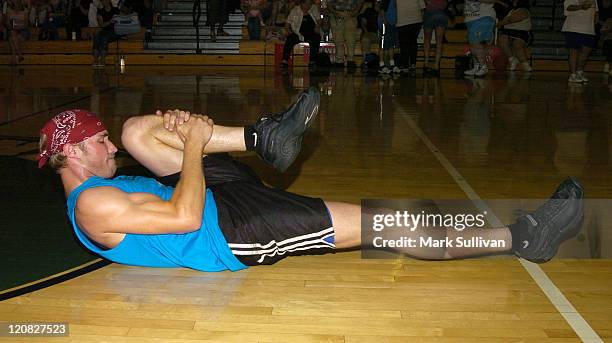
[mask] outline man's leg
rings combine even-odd
[[[429,68],[429,54],[433,29],[431,28],[425,27],[424,30],[424,40],[423,44],[424,48],[424,69]],[[436,34],[436,40],[439,38]],[[437,45],[439,43],[436,41]]]
[[[583,217],[583,200],[584,192],[582,187],[575,179],[567,179],[559,185],[550,199],[532,213],[519,217],[516,223],[505,228],[487,229],[474,229],[459,231],[452,228],[418,228],[414,231],[406,230],[395,230],[405,237],[417,240],[430,237],[436,240],[448,239],[454,242],[459,236],[465,240],[478,237],[484,240],[500,240],[504,242],[504,246],[496,247],[488,247],[460,248],[454,247],[435,248],[423,247],[402,249],[402,253],[421,259],[454,259],[502,253],[513,253],[530,261],[540,263],[548,261],[555,255],[560,244],[564,241],[577,235],[580,230]],[[335,245],[337,249],[359,247],[361,243],[361,206],[346,203],[326,202],[331,218],[335,233]],[[371,247],[370,241],[364,247]]]
[[[371,37],[373,36],[368,32],[366,31],[362,33],[361,38],[361,46],[364,59],[366,55],[367,54],[372,52],[372,50],[371,46],[373,41],[376,39]]]
[[[569,51],[569,57],[568,61],[570,72],[571,74],[575,74],[577,70],[577,64],[579,52],[578,49],[570,48]]]
[[[319,53],[320,47],[321,35],[315,32],[316,31],[312,31],[310,32],[304,33],[304,35],[305,41],[309,43],[310,53],[310,62],[314,62]]]
[[[421,27],[421,23],[418,23],[409,25],[409,38],[408,47],[409,53],[408,57],[409,57],[410,68],[415,67],[417,62],[418,48],[418,42],[417,42]]]
[[[443,240],[447,237],[452,241],[461,236],[465,240],[478,237],[488,240],[502,240],[506,246],[498,247],[467,248],[443,247],[419,247],[402,249],[400,252],[412,257],[420,259],[453,259],[508,252],[512,249],[512,237],[509,228],[493,229],[473,229],[460,232],[452,228],[435,228],[419,228],[414,231],[406,230],[396,230],[401,236],[418,241],[430,237],[436,241]],[[335,244],[337,249],[354,248],[361,246],[361,206],[352,204],[337,202],[325,202],[331,216],[335,232]],[[372,248],[372,242],[364,242],[364,248]]]
[[[282,62],[283,62],[287,63],[289,59],[294,46],[300,42],[298,34],[292,33],[287,36],[283,49],[283,53]]]
[[[356,46],[357,36],[357,22],[356,17],[346,17],[344,26],[346,46],[347,50],[346,52],[347,56],[347,63],[350,63],[352,67],[354,67],[355,59],[354,55]]]
[[[311,125],[318,113],[320,95],[316,89],[312,88],[301,93],[296,101],[285,111],[261,119],[252,126],[240,127],[227,127],[215,125],[212,138],[205,148],[202,154],[251,150],[256,151],[263,160],[269,163],[281,172],[286,170],[296,158],[301,148],[302,136]],[[163,116],[147,115],[129,118],[124,124],[121,140],[126,150],[139,162],[158,176],[173,174],[181,170],[182,160],[183,143],[174,131],[167,130],[163,124]]]
[[[344,64],[345,60],[345,35],[343,22],[345,18],[337,17],[333,17],[330,22],[331,26],[331,30],[333,35],[333,40],[335,44],[336,48],[336,64]]]
[[[183,155],[183,143],[178,136],[175,131],[168,131],[163,124],[163,117],[156,115],[144,115],[146,116],[131,117],[123,124],[122,141],[125,148],[137,161],[158,176],[163,176],[173,174],[181,170]],[[211,139],[204,149],[203,154],[219,152],[246,151],[243,127],[227,127],[215,125]]]
[[[581,50],[579,50],[578,54],[577,67],[577,71],[584,71],[589,56],[592,50],[592,48],[591,47],[583,46]]]

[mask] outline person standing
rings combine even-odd
[[[498,22],[498,27],[500,27],[498,43],[506,56],[508,56],[509,68],[513,72],[520,65],[525,72],[531,72],[532,68],[527,60],[527,47],[531,42],[532,38],[531,33],[531,22],[529,8],[529,0],[513,0],[510,6],[510,10],[506,16]]]
[[[286,21],[286,27],[288,35],[284,45],[283,54],[283,58],[281,62],[281,67],[287,68],[289,58],[294,46],[300,42],[304,41],[309,43],[310,53],[310,66],[314,66],[316,57],[318,56],[321,38],[320,31],[320,24],[321,19],[320,12],[317,6],[313,5],[312,0],[300,0],[299,5],[294,7],[289,14]]]
[[[378,12],[375,5],[376,0],[366,0],[364,3],[366,8],[358,17],[359,26],[362,30],[360,39],[362,51],[364,58],[368,53],[372,53],[372,44],[378,40]]]
[[[602,48],[603,52],[606,57],[606,61],[603,72],[608,73],[612,76],[612,69],[609,67],[612,62],[612,0],[601,0],[601,6],[599,6],[599,23],[598,23],[600,35],[600,39],[602,43]]]
[[[424,64],[423,71],[424,75],[439,76],[440,61],[442,56],[445,31],[448,26],[449,18],[445,11],[447,4],[447,0],[425,0],[426,5],[424,13],[423,29],[424,31]],[[435,67],[430,67],[429,60],[429,56],[432,34],[435,30],[436,47],[435,60]]]
[[[379,27],[381,39],[381,48],[379,51],[379,73],[384,74],[388,74],[393,73],[397,74],[401,72],[400,68],[395,65],[394,56],[394,51],[398,44],[397,17],[397,0],[382,0],[379,11]]]
[[[470,51],[474,59],[474,65],[472,69],[465,71],[465,76],[474,76],[481,77],[487,74],[488,70],[486,63],[486,57],[489,51],[492,42],[494,38],[494,33],[496,17],[496,13],[493,7],[495,0],[466,0],[464,8],[464,20],[466,24],[468,33],[468,40],[470,47]]]
[[[417,41],[419,33],[421,29],[423,18],[423,11],[425,7],[425,0],[402,0],[397,2],[397,27],[400,51],[400,59],[399,63],[402,73],[414,76],[416,72],[416,62],[418,49],[418,45]]]
[[[18,62],[22,62],[24,59],[20,46],[20,41],[30,39],[30,32],[28,26],[29,21],[28,14],[30,10],[28,4],[21,0],[9,0],[8,7],[6,14],[7,25],[9,33],[8,36],[11,55],[11,64],[14,64]]]
[[[119,14],[119,9],[113,7],[110,0],[102,0],[102,8],[98,9],[97,14],[98,27],[100,27],[100,31],[97,32],[92,41],[92,52],[93,60],[92,67],[105,67],[105,59],[108,52],[108,45],[109,43],[117,40],[119,36],[115,34],[112,19],[116,14]]]
[[[82,28],[89,26],[89,13],[92,0],[77,0],[78,6],[72,8],[67,26],[68,26],[67,32],[71,32],[71,36],[66,37],[69,41],[72,38],[77,40],[81,40],[81,34]]]
[[[327,8],[330,18],[330,22],[333,38],[336,48],[336,56],[335,67],[344,67],[346,56],[346,66],[349,68],[356,68],[354,56],[354,52],[357,39],[357,18],[363,6],[363,0],[328,0],[327,4]]]
[[[564,5],[564,13],[566,17],[562,29],[565,34],[566,46],[569,51],[569,63],[570,75],[567,82],[574,83],[581,83],[590,81],[584,75],[584,69],[589,55],[596,43],[595,28],[596,17],[598,10],[598,6],[596,0],[565,0]]]
[[[206,6],[207,24],[210,28],[210,37],[212,42],[216,42],[216,35],[225,36],[229,34],[222,29],[224,25],[228,20],[228,16],[226,4],[226,0],[206,0]]]

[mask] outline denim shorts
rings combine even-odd
[[[428,29],[434,29],[437,27],[441,27],[448,28],[449,19],[448,15],[442,10],[427,10],[424,12],[423,23],[423,28]]]
[[[495,22],[495,18],[486,16],[473,21],[465,22],[468,30],[468,42],[471,44],[479,44],[485,42],[489,42],[493,41],[494,36]]]

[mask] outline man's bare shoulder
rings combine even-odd
[[[107,186],[90,188],[82,192],[77,199],[76,209],[80,214],[91,215],[103,215],[111,211],[115,211],[119,208],[124,206],[129,205],[128,193],[125,192],[115,187]]]

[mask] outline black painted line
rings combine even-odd
[[[91,264],[79,269],[74,270],[68,273],[56,276],[46,280],[26,286],[4,293],[0,293],[0,301],[6,300],[15,297],[52,286],[71,279],[78,277],[106,266],[113,263],[107,260],[102,260],[95,263]]]

